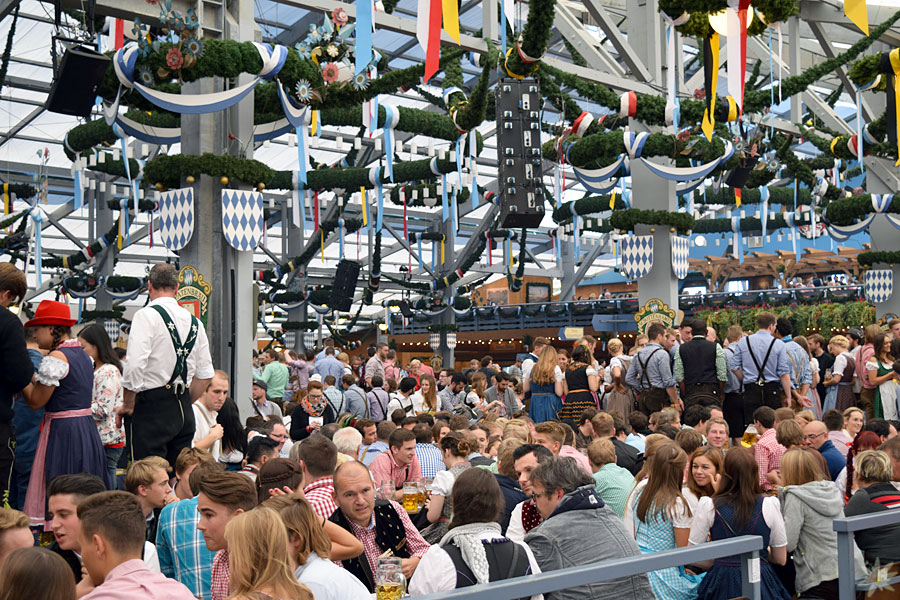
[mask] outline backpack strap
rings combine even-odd
[[[183,344],[182,343],[175,324],[168,312],[162,307],[158,305],[151,305],[151,307],[160,315],[169,333],[175,353],[176,361],[175,367],[168,383],[171,384],[180,378],[183,384],[187,384],[188,375],[187,360],[195,345],[199,330],[199,321],[191,314],[191,326],[187,338]]]

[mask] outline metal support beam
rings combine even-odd
[[[642,81],[647,82],[651,81],[652,77],[649,71],[642,61],[599,0],[584,0],[584,5],[616,50],[620,58],[628,67],[631,73]]]
[[[625,76],[625,71],[605,48],[597,45],[596,41],[585,29],[584,25],[573,13],[569,8],[562,4],[557,4],[555,13],[554,26],[572,45],[583,57],[591,68],[615,74],[621,76]]]
[[[800,22],[798,17],[795,16],[788,19],[788,65],[790,73],[795,74],[800,72]],[[796,123],[800,123],[802,119],[802,105],[800,95],[791,96],[790,120]]]
[[[413,250],[409,243],[390,226],[388,222],[384,221],[383,224],[383,228],[402,245],[404,249],[406,249],[415,260],[419,260],[418,254]],[[427,265],[424,260],[422,262],[423,268],[429,275],[435,279],[440,279]]]
[[[29,114],[22,119],[0,137],[0,148],[8,141],[13,138],[39,116],[44,112],[44,106],[42,105],[32,110]]]
[[[559,301],[569,301],[573,299],[574,292],[578,285],[583,279],[595,260],[599,257],[605,246],[599,244],[590,248],[580,265],[572,277],[566,279],[561,289]]]
[[[862,112],[864,119],[868,122],[874,119],[875,117],[867,99],[862,95],[857,92],[856,87],[849,78],[844,67],[838,67],[835,71],[844,85],[845,91],[853,98],[854,102],[862,101]],[[823,51],[828,58],[832,58],[837,55],[831,43],[828,39],[820,23],[812,21],[807,23],[811,31],[818,41]]]

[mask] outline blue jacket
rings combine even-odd
[[[837,448],[833,444],[832,440],[828,440],[819,447],[819,451],[825,459],[831,479],[834,481],[846,466],[846,460]]]

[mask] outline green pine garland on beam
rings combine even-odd
[[[861,253],[857,257],[858,265],[865,267],[870,267],[877,263],[886,264],[892,267],[896,264],[900,263],[900,251],[874,251]]]

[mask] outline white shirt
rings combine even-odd
[[[217,422],[217,412],[209,411],[199,399],[192,404],[195,424],[195,433],[192,442],[193,447],[210,433],[211,429]],[[221,440],[216,440],[209,450],[214,461],[218,461],[221,454]]]
[[[776,548],[787,546],[787,542],[785,526],[779,499],[773,496],[763,498],[762,507],[762,515],[766,524],[770,530],[769,547]],[[705,496],[700,499],[693,517],[689,541],[691,545],[703,544],[707,541],[710,530],[715,518],[715,511],[712,497]]]
[[[444,549],[437,545],[432,545],[421,558],[419,564],[410,581],[408,591],[412,597],[452,590],[456,589],[457,574],[453,561]],[[529,546],[522,542],[516,542],[525,550],[532,574],[542,573],[537,563]],[[478,533],[479,538],[483,540],[489,540],[499,537],[495,530],[486,529]],[[530,600],[543,600],[543,594],[532,595]],[[316,600],[320,597],[316,595]]]
[[[423,402],[421,396],[415,393],[409,396],[409,398],[404,398],[401,394],[397,393],[392,396],[387,408],[386,418],[390,420],[390,416],[395,410],[400,409],[404,410],[408,416],[414,416],[422,412],[423,406]],[[415,403],[418,396],[418,405]]]
[[[295,571],[295,576],[300,583],[308,587],[312,592],[316,600],[356,600],[372,596],[366,588],[353,574],[330,561],[322,558],[313,552],[308,556],[305,564],[298,567]]]
[[[149,570],[154,573],[161,573],[160,565],[158,558],[158,554],[154,544],[149,542],[144,543],[143,561]]]
[[[516,542],[524,542],[524,538],[526,533],[522,521],[522,509],[524,501],[515,506],[511,514],[509,525],[506,532],[506,537]]]
[[[637,483],[630,494],[626,503],[624,514],[624,524],[626,529],[633,539],[635,537],[634,518],[634,509],[635,511],[634,501],[638,492],[647,486],[648,478],[644,478]]]
[[[161,306],[167,311],[173,322],[182,342],[187,338],[191,324],[191,314],[179,305],[175,299],[170,297],[160,297],[135,313],[132,323],[128,346],[128,360],[124,366],[122,381],[124,388],[136,392],[140,392],[164,386],[168,383],[176,365],[176,358],[170,335],[162,318],[151,306]],[[184,383],[189,386],[195,375],[199,379],[211,379],[214,374],[207,335],[201,322],[195,344],[187,360],[188,380]]]

